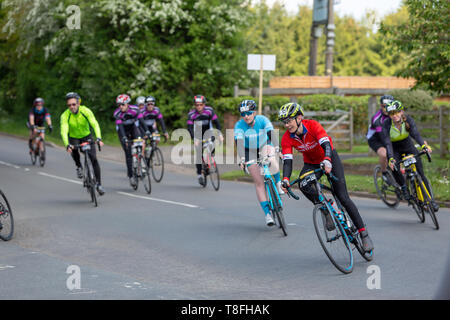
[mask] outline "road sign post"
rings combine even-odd
[[[259,96],[258,113],[262,115],[262,107],[263,85],[263,70],[270,71],[274,71],[276,63],[276,55],[269,55],[249,54],[247,62],[247,70],[260,70],[259,79]]]

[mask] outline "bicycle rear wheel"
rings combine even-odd
[[[417,175],[419,187],[422,194],[424,200],[423,204],[423,208],[429,213],[432,220],[435,226],[435,229],[438,230],[439,228],[439,224],[433,207],[431,203],[431,197],[426,187],[424,182],[420,176],[421,175]]]
[[[340,271],[345,274],[351,273],[353,269],[353,255],[349,240],[340,222],[336,221],[333,213],[326,209],[333,218],[335,226],[334,230],[328,231],[326,227],[326,218],[322,212],[321,208],[325,205],[321,204],[317,204],[313,210],[313,215],[314,227],[320,243],[331,263]]]
[[[150,158],[149,165],[150,166],[152,175],[154,180],[159,183],[162,179],[164,174],[164,159],[161,150],[157,147],[152,150]]]
[[[277,192],[275,191],[273,182],[274,181],[270,180],[266,182],[266,186],[268,186],[268,198],[270,201],[268,202],[272,204],[272,206],[271,210],[275,220],[278,225],[282,230],[284,236],[288,236],[287,227],[283,213],[283,209],[278,199],[279,196]]]
[[[2,191],[0,189],[0,239],[7,241],[11,239],[13,235],[14,229],[14,223],[12,211],[8,201],[6,197]]]
[[[209,159],[210,160],[209,165],[209,174],[213,188],[217,191],[219,190],[220,186],[220,177],[217,165],[213,156],[210,156]]]
[[[144,185],[145,192],[146,191],[149,195],[151,192],[151,185],[150,170],[144,157],[141,157],[141,179]]]
[[[383,178],[381,169],[381,165],[377,165],[374,170],[374,182],[376,190],[381,200],[389,207],[393,208],[397,207],[400,201],[398,197],[396,192],[396,188],[394,184],[394,179],[393,175],[389,171],[389,180],[391,181],[386,182]]]

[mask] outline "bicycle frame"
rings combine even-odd
[[[431,159],[428,153],[423,150],[416,155],[411,154],[403,156],[402,160],[399,163],[399,167],[402,163],[406,172],[406,176],[407,180],[414,182],[414,186],[416,191],[417,197],[419,201],[424,202],[426,201],[421,189],[418,183],[418,179],[417,177],[419,174],[416,167],[416,159],[422,155],[425,154],[428,156],[429,162]],[[423,187],[429,199],[431,199],[430,191],[429,191],[424,182],[423,183]]]

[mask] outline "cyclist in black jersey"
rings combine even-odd
[[[406,114],[400,101],[394,101],[387,106],[387,110],[390,118],[383,123],[382,138],[387,150],[387,157],[389,160],[389,165],[393,171],[394,177],[399,185],[402,187],[403,195],[406,200],[410,199],[410,196],[407,191],[405,178],[398,170],[394,170],[395,163],[400,161],[402,154],[412,154],[417,155],[418,151],[414,144],[412,138],[420,145],[422,149],[427,149],[431,154],[432,150],[427,144],[421,136],[412,117]],[[424,173],[422,162],[420,158],[417,158],[416,167],[418,172],[422,178],[431,194],[433,207],[435,211],[438,211],[439,207],[437,203],[435,202],[431,186]]]

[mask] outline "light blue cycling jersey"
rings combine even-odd
[[[254,127],[250,127],[243,119],[239,120],[235,125],[234,132],[234,136],[235,140],[242,139],[244,140],[244,147],[250,149],[257,149],[267,144],[268,137],[267,134],[270,131],[275,130],[272,124],[268,118],[262,115],[255,115]],[[273,145],[270,142],[269,145]]]

